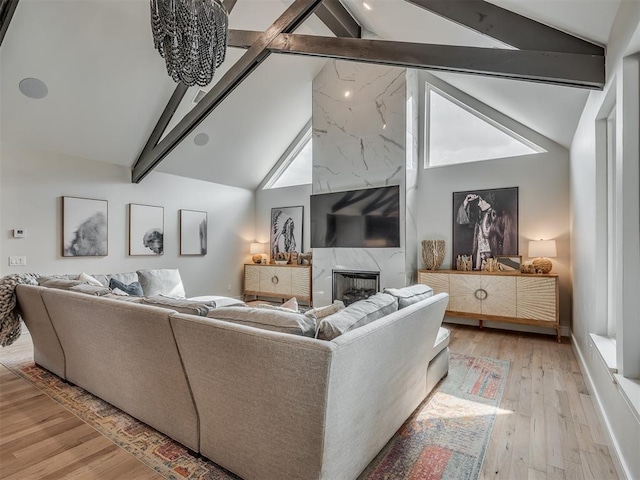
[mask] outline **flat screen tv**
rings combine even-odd
[[[384,187],[314,195],[310,196],[311,224],[311,248],[319,248],[353,247],[360,248],[383,248],[400,247],[400,203],[399,186]]]

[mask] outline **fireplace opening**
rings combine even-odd
[[[372,271],[338,270],[333,270],[332,285],[333,301],[340,300],[346,305],[365,299],[379,292],[380,272]]]

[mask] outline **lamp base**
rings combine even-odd
[[[262,254],[256,254],[252,256],[252,260],[255,264],[259,264],[263,263],[262,261],[263,257]]]
[[[532,263],[537,272],[547,274],[551,272],[552,268],[552,261],[546,258],[542,257],[541,258],[537,258],[532,261]]]

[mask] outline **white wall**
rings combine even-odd
[[[46,273],[103,273],[132,271],[149,268],[179,268],[188,296],[211,294],[237,296],[241,294],[243,263],[249,259],[248,243],[254,239],[254,193],[248,190],[154,172],[139,185],[130,183],[130,168],[37,151],[17,150],[3,143],[0,175],[2,236],[0,240],[2,275],[23,272]],[[62,257],[61,196],[75,196],[108,200],[109,254],[105,257]],[[164,206],[164,256],[128,257],[128,203]],[[208,254],[204,256],[179,256],[179,208],[208,211]],[[9,255],[27,255],[27,267],[8,267]],[[27,237],[19,240],[10,237],[13,228],[25,228]]]
[[[606,303],[603,299],[603,279],[606,275],[606,271],[599,259],[606,255],[602,240],[606,243],[606,212],[596,200],[596,192],[603,194],[598,182],[606,171],[597,161],[596,120],[602,110],[608,109],[607,103],[613,94],[617,99],[617,128],[620,133],[616,141],[616,150],[624,155],[624,151],[630,140],[637,144],[640,123],[637,115],[633,118],[623,117],[619,111],[626,102],[634,101],[637,109],[637,85],[631,99],[623,97],[623,81],[622,58],[638,51],[640,45],[638,31],[640,19],[640,2],[622,2],[607,47],[607,83],[603,92],[591,92],[572,143],[570,160],[571,164],[572,241],[573,297],[573,327],[574,345],[578,353],[584,373],[614,445],[613,455],[617,455],[627,478],[640,478],[640,456],[637,451],[640,440],[640,418],[635,415],[590,343],[589,333],[606,333]],[[637,251],[622,249],[626,268],[634,267],[637,280]],[[638,281],[624,290],[625,300],[638,302]],[[628,345],[628,341],[638,341],[637,331],[636,336],[622,337],[617,341],[625,343],[625,347],[637,351],[638,345]],[[638,309],[630,315],[638,329]],[[634,225],[625,224],[624,228],[637,228],[638,220],[636,216]],[[636,169],[638,159],[634,158]]]

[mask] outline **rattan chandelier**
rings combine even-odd
[[[165,60],[168,73],[177,84],[181,82],[188,86],[198,85],[205,86],[211,82],[216,69],[225,59],[227,43],[228,17],[227,11],[218,0],[150,0],[151,14],[151,24],[155,48]]]

